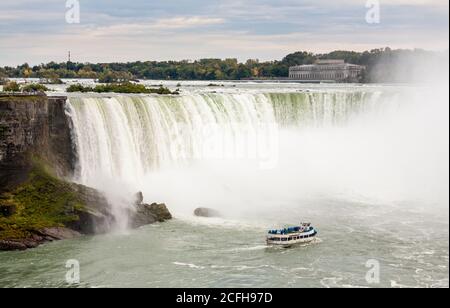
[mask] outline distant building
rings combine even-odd
[[[318,60],[315,64],[294,66],[289,68],[289,78],[294,80],[307,81],[327,81],[350,82],[356,82],[360,79],[362,72],[366,67],[363,66],[345,63],[345,60]]]

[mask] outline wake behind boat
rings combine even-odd
[[[316,229],[310,225],[312,223],[302,223],[300,226],[292,227],[276,230],[269,230],[266,240],[267,245],[276,246],[287,247],[291,246],[295,244],[299,244],[312,242],[316,237],[318,233]]]

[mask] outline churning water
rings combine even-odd
[[[355,86],[242,85],[229,83],[224,88],[184,87],[181,96],[113,95],[70,95],[67,112],[72,117],[78,164],[75,180],[105,191],[113,202],[122,228],[127,225],[120,209],[129,205],[121,200],[137,191],[143,191],[147,202],[165,202],[176,218],[170,222],[121,233],[49,244],[32,251],[0,253],[0,286],[64,286],[65,264],[67,259],[78,259],[81,264],[81,286],[203,287],[408,286],[448,287],[448,92],[429,87]],[[264,244],[265,229],[297,223],[301,220],[311,221],[319,230],[319,241],[311,245],[285,250],[266,248]],[[215,208],[225,216],[221,219],[201,219],[192,217],[193,209],[201,206]],[[374,285],[366,280],[368,260],[376,260],[380,265],[380,282]]]

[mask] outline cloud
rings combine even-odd
[[[366,0],[277,0],[168,0],[164,1],[136,0],[125,2],[121,0],[81,0],[81,24],[65,24],[65,6],[63,0],[17,0],[0,2],[0,65],[16,65],[24,62],[37,63],[53,60],[63,61],[69,49],[76,60],[97,62],[163,59],[194,59],[204,57],[226,57],[272,59],[279,59],[291,51],[306,50],[321,52],[336,49],[346,49],[361,50],[389,46],[396,48],[448,49],[448,2],[439,0],[381,0],[381,24],[370,25],[365,22]]]
[[[438,7],[443,7],[448,6],[448,0],[379,0],[380,6],[415,6]],[[365,5],[369,0],[341,0],[335,2],[335,4],[342,5]],[[330,1],[326,0],[316,0],[317,2],[325,4],[330,4]]]
[[[176,17],[172,18],[160,19],[151,25],[152,28],[157,29],[173,29],[188,28],[200,26],[204,26],[224,23],[226,19],[220,18],[212,18],[197,16],[192,17]]]
[[[90,36],[114,36],[125,35],[134,37],[139,35],[150,34],[155,34],[156,31],[167,31],[174,30],[195,28],[225,23],[225,20],[221,18],[213,18],[194,16],[189,17],[179,17],[159,19],[150,22],[136,23],[116,24],[107,26],[95,27],[92,29],[88,24],[87,28],[91,30],[89,33]]]

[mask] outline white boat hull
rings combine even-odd
[[[317,235],[317,231],[314,229],[310,231],[302,233],[294,233],[283,235],[268,235],[266,241],[267,245],[271,246],[288,247],[293,245],[310,243],[314,241]]]

